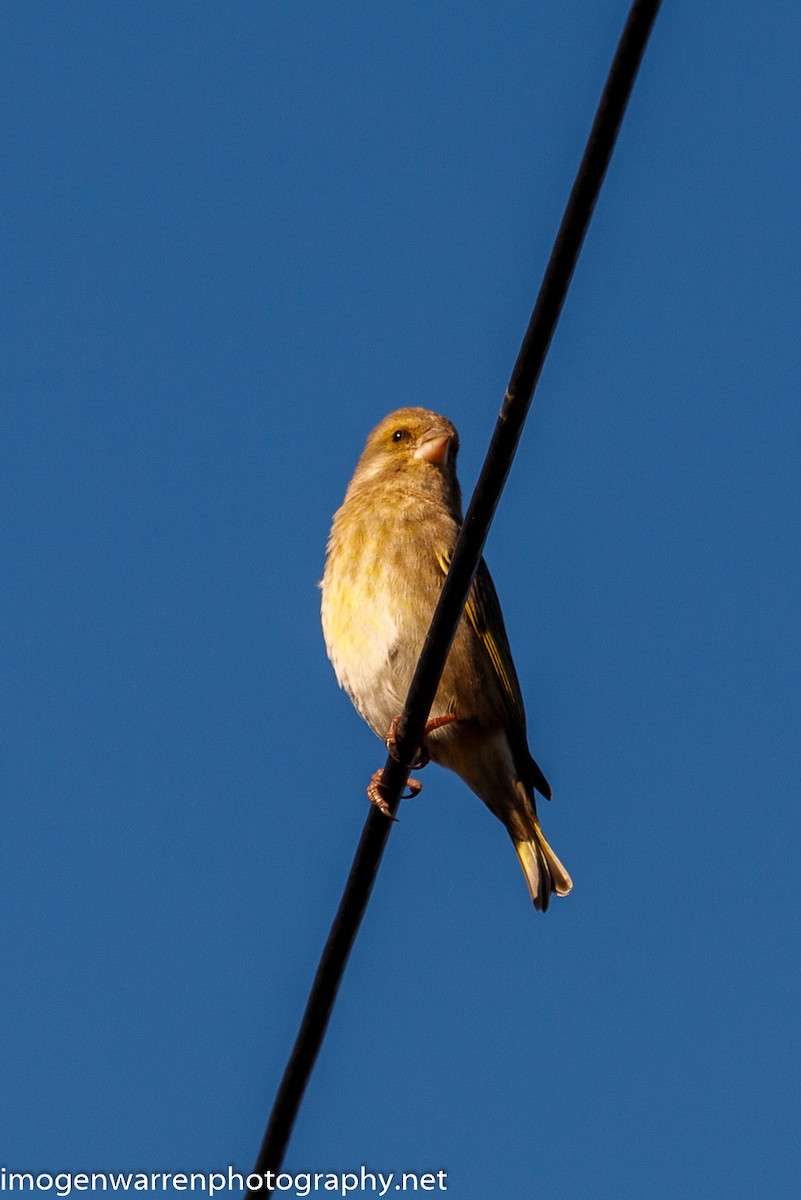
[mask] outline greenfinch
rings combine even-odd
[[[370,433],[343,502],[333,519],[322,585],[322,624],[327,651],[339,681],[368,725],[390,746],[462,523],[461,496],[456,474],[458,435],[450,421],[426,409],[411,407],[392,412]],[[426,728],[423,755],[457,773],[505,826],[514,844],[535,908],[546,911],[552,893],[565,896],[573,886],[569,875],[546,841],[537,817],[535,790],[550,799],[551,789],[528,749],[524,706],[494,585],[482,558],[448,656]],[[375,783],[367,793],[381,807]]]

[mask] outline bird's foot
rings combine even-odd
[[[387,802],[383,794],[381,782],[384,769],[380,768],[373,773],[367,789],[367,795],[370,802],[384,815],[391,820],[398,821],[393,815]]]
[[[390,820],[397,822],[398,818],[394,817],[384,796],[381,782],[384,769],[379,768],[372,776],[367,789],[367,794],[371,803]],[[421,782],[409,776],[406,782],[408,793],[401,795],[400,799],[409,799],[419,794],[423,786]]]
[[[422,769],[430,760],[430,756],[426,741],[429,734],[438,729],[460,719],[457,713],[448,713],[438,717],[429,719],[424,727],[423,740],[411,765],[411,769],[416,770]],[[393,717],[386,740],[387,750],[393,758],[398,759],[396,746],[398,729],[400,721],[400,715]]]
[[[457,714],[449,713],[429,720],[424,728],[423,741],[411,765],[411,769],[416,770],[422,769],[431,759],[426,743],[427,736],[435,730],[460,719]],[[366,792],[370,802],[391,820],[398,821],[391,811],[382,789],[382,778],[383,772],[380,768],[372,776]],[[396,716],[392,722],[386,740],[386,744],[389,754],[398,761],[396,742],[400,717]],[[406,782],[408,792],[399,798],[408,799],[419,795],[423,785],[420,781],[409,776]]]

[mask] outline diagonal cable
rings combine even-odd
[[[394,815],[411,765],[415,757],[445,663],[523,427],[611,155],[647,41],[660,6],[660,0],[634,0],[624,27],[523,342],[506,393],[482,471],[471,499],[398,726],[395,757],[387,756],[380,786]],[[259,1175],[279,1172],[302,1098],[321,1045],[348,958],[368,902],[392,823],[373,807],[366,820],[345,889],[321,957],[296,1041],[279,1087],[254,1170]],[[251,1189],[249,1194],[264,1196],[273,1190]]]

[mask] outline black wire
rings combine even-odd
[[[509,383],[493,437],[465,519],[398,726],[395,758],[389,755],[382,774],[382,791],[395,814],[408,772],[416,754],[445,663],[521,433],[608,164],[636,76],[661,0],[634,0],[619,43],[522,345]],[[296,1041],[281,1082],[253,1173],[279,1172],[302,1098],[323,1039],[344,970],[369,899],[392,823],[373,807],[368,814],[341,901],[319,964]],[[271,1189],[253,1189],[248,1193],[263,1196]]]

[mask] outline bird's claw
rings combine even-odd
[[[370,801],[379,811],[389,819],[397,823],[398,819],[392,813],[382,791],[382,783],[383,769],[378,769],[372,776],[367,789],[367,794]],[[406,782],[407,792],[401,794],[400,799],[409,799],[419,794],[423,786],[421,782],[409,776]]]
[[[382,814],[392,821],[397,822],[398,820],[392,813],[388,804],[381,790],[382,786],[381,782],[383,774],[383,769],[379,768],[372,776],[369,784],[367,788],[367,794],[370,801]]]

